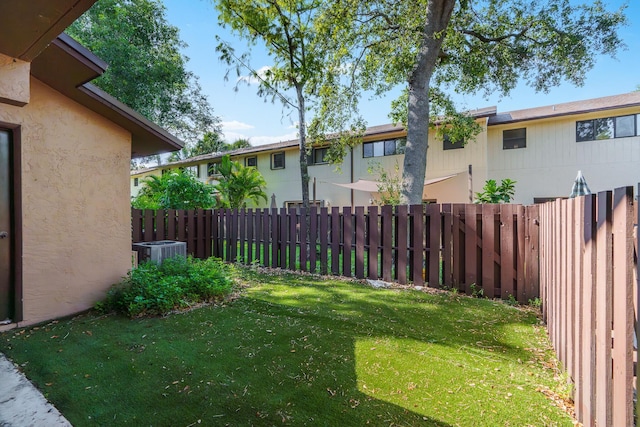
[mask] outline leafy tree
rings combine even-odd
[[[231,143],[226,145],[225,148],[226,151],[233,151],[239,149],[252,147],[252,146],[249,140],[244,138],[240,138]]]
[[[246,207],[247,200],[251,200],[254,204],[258,204],[262,198],[267,203],[267,196],[263,189],[266,185],[266,182],[258,170],[252,167],[245,167],[238,162],[230,160],[229,155],[224,155],[218,167],[218,173],[222,176],[217,184],[213,185],[214,189],[218,191],[218,198],[217,207],[228,208],[232,209]]]
[[[501,180],[501,184],[498,186],[496,181],[492,179],[486,181],[482,192],[476,193],[476,199],[473,203],[482,204],[508,203],[513,200],[515,193],[515,187],[516,181],[509,179],[505,179]]]
[[[197,77],[185,68],[188,59],[179,50],[187,45],[179,38],[179,29],[165,21],[165,8],[160,0],[100,0],[67,29],[68,33],[109,64],[105,74],[92,82],[108,93],[154,122],[162,126],[189,143],[208,133],[216,134],[220,132],[219,122],[200,86]]]
[[[213,186],[201,182],[189,172],[176,169],[163,174],[161,177],[151,176],[143,180],[144,184],[137,197],[132,200],[132,207],[140,209],[196,209],[201,208],[206,209],[214,206],[215,198],[212,196]]]
[[[500,93],[506,96],[522,80],[537,90],[546,91],[565,80],[578,85],[583,83],[586,74],[600,54],[614,55],[622,44],[617,32],[626,21],[622,8],[614,12],[607,11],[601,1],[579,4],[565,0],[487,0],[480,2],[465,0],[328,0],[316,29],[335,61],[327,69],[324,92],[330,100],[343,91],[347,98],[346,107],[353,108],[352,99],[366,89],[381,93],[400,84],[406,85],[407,89],[401,104],[408,132],[403,171],[402,202],[420,204],[426,169],[429,123],[432,109],[449,116],[453,125],[469,124],[469,118],[453,114],[447,90],[462,93]],[[347,83],[335,76],[333,72],[341,72],[349,78]],[[468,127],[461,134],[473,135],[473,129]],[[342,107],[342,102],[333,102],[333,109]]]
[[[312,94],[315,82],[323,71],[323,50],[316,45],[314,26],[314,20],[323,2],[318,0],[216,0],[216,6],[219,12],[219,24],[252,44],[263,43],[273,63],[265,73],[259,72],[251,67],[249,53],[238,55],[227,42],[221,41],[217,48],[221,58],[231,66],[235,66],[239,76],[241,70],[248,69],[251,74],[259,83],[258,95],[281,101],[285,107],[294,109],[298,113],[299,155],[303,205],[309,208],[309,180],[307,158],[307,123],[306,118],[307,98]],[[294,96],[289,96],[292,90]]]
[[[401,186],[402,181],[401,177],[399,164],[396,161],[393,172],[387,170],[378,162],[371,162],[368,168],[368,173],[375,175],[377,175],[379,183],[378,184],[379,199],[376,203],[381,206],[388,205],[395,206],[400,204]]]

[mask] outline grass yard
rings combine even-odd
[[[534,313],[500,303],[446,293],[430,294],[413,290],[374,289],[356,282],[245,269],[237,273],[249,285],[235,301],[160,318],[129,319],[123,316],[90,314],[37,327],[0,333],[0,350],[14,360],[74,426],[96,425],[211,426],[269,426],[273,425],[328,426],[573,426],[572,419],[553,402],[562,400],[564,380],[557,377],[544,332]]]

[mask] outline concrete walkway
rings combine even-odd
[[[38,427],[42,426],[53,427],[72,426],[55,407],[48,402],[40,392],[4,355],[0,353],[0,427]]]

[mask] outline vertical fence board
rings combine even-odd
[[[525,303],[530,299],[534,299],[539,297],[539,209],[538,205],[534,205],[525,207],[527,214],[526,216],[528,225],[526,244],[525,259],[525,299],[520,302]]]
[[[287,253],[288,239],[287,235],[289,230],[289,220],[286,208],[281,208],[278,216],[278,220],[279,226],[278,225],[279,237],[279,267],[286,270],[287,262]]]
[[[328,274],[328,253],[329,249],[328,242],[329,233],[328,220],[329,220],[328,213],[328,208],[324,207],[321,207],[320,212],[320,274]]]
[[[364,278],[364,263],[365,229],[365,225],[364,206],[355,207],[355,276],[360,279]]]
[[[313,249],[311,248],[312,242],[310,241],[310,237],[307,229],[310,224],[309,212],[305,207],[300,209],[299,221],[298,225],[299,229],[297,244],[299,248],[299,269],[302,271],[307,271],[308,251],[311,250],[315,250],[315,245]]]
[[[411,236],[410,238],[411,254],[410,258],[411,270],[412,275],[409,277],[412,279],[414,286],[422,286],[424,282],[423,278],[424,264],[424,207],[421,203],[420,205],[413,205],[410,207],[411,223]]]
[[[341,231],[340,222],[341,218],[338,207],[332,207],[331,214],[331,271],[333,275],[340,275],[339,263],[340,257],[340,229]]]
[[[573,246],[570,242],[573,234],[574,214],[574,199],[568,199],[565,205],[566,210],[565,215],[565,238],[564,242],[565,264],[565,280],[567,292],[565,302],[567,316],[566,333],[565,337],[566,343],[566,357],[565,366],[570,378],[574,379],[574,362],[573,355],[576,349],[574,342],[574,336],[573,332],[575,328],[574,320],[575,306],[574,302],[575,288],[575,282],[573,281],[574,271]]]
[[[396,207],[396,235],[395,248],[396,270],[396,275],[397,281],[401,284],[407,284],[407,250],[408,236],[407,232],[408,218],[408,205],[400,205]]]
[[[353,219],[351,207],[343,207],[343,240],[342,263],[342,275],[347,277],[351,277],[351,263],[352,253]]]
[[[633,293],[633,241],[632,237],[633,227],[633,187],[625,187],[614,190],[613,211],[613,244],[614,266],[612,278],[613,318],[613,333],[614,337],[612,355],[614,363],[613,368],[612,389],[612,417],[613,425],[633,426],[633,324],[632,320],[634,316]]]
[[[516,288],[517,300],[524,302],[526,301],[525,271],[524,267],[526,260],[525,256],[526,236],[524,222],[525,224],[526,212],[525,207],[519,204],[516,208],[516,220],[514,226],[515,230],[514,230],[516,241]]]
[[[309,236],[309,270],[312,274],[316,271],[317,265],[316,267],[318,248],[318,211],[316,206],[312,206],[310,209],[310,218],[309,225],[310,223]]]
[[[453,280],[452,275],[452,269],[453,259],[452,261],[453,252],[452,248],[453,242],[452,236],[453,232],[452,227],[453,220],[452,215],[452,204],[443,204],[442,207],[442,282],[445,287],[451,288]]]
[[[247,223],[246,232],[246,251],[245,264],[251,264],[254,260],[254,253],[255,245],[254,236],[256,228],[255,223],[255,218],[253,209],[249,208],[246,213],[246,225]]]
[[[574,394],[574,402],[583,402],[583,378],[584,374],[582,371],[583,364],[582,360],[584,356],[582,340],[582,332],[584,328],[582,308],[581,309],[582,297],[584,290],[584,283],[582,279],[582,248],[582,236],[584,213],[584,197],[577,197],[572,202],[574,210],[572,231],[573,235],[572,240],[567,243],[573,246],[573,276],[571,280],[575,285],[575,291],[572,304],[575,306],[574,317],[574,327],[572,330],[574,346],[573,359],[573,364],[574,368],[573,379],[575,385]],[[579,411],[576,409],[576,416],[579,416]]]
[[[132,223],[132,242],[142,242],[142,211],[138,209],[133,209],[132,207],[131,211]]]
[[[162,209],[156,210],[156,216],[155,225],[156,229],[155,234],[155,239],[159,241],[166,240],[166,211]]]
[[[272,208],[271,211],[270,218],[271,228],[270,232],[271,238],[271,266],[275,268],[279,267],[280,261],[278,257],[280,250],[280,238],[281,238],[279,226],[280,226],[280,222],[278,212],[276,208]]]
[[[381,208],[382,248],[382,277],[384,281],[391,281],[393,277],[392,265],[393,261],[393,216],[392,207],[387,205]]]
[[[374,280],[379,278],[379,265],[378,258],[380,254],[379,249],[380,239],[380,235],[378,211],[378,206],[369,206],[368,211],[368,227],[367,239],[368,251],[367,274],[367,278]]]
[[[612,314],[611,310],[612,298],[612,291],[611,286],[612,276],[610,267],[612,260],[612,241],[611,231],[612,227],[611,202],[611,192],[599,192],[598,197],[597,224],[597,240],[596,244],[597,256],[597,263],[596,278],[597,282],[596,293],[596,300],[598,304],[596,308],[596,385],[596,423],[600,426],[612,426],[611,400],[607,398],[612,392],[611,336]]]
[[[296,262],[297,256],[297,232],[299,225],[298,221],[297,208],[290,208],[288,214],[289,227],[288,236],[288,269],[293,271],[297,270]],[[302,260],[299,262],[302,263]]]
[[[464,260],[465,256],[464,243],[465,243],[463,227],[463,221],[465,217],[465,204],[453,204],[452,209],[452,287],[460,291],[464,291],[464,280],[465,276],[464,271]]]
[[[428,240],[428,260],[427,264],[428,268],[428,276],[424,278],[428,280],[428,286],[435,288],[440,288],[440,248],[441,236],[440,227],[441,223],[440,206],[436,204],[428,204],[426,207],[427,214]]]
[[[593,333],[595,329],[595,290],[596,255],[595,247],[596,243],[596,195],[589,195],[584,197],[583,238],[582,242],[583,248],[583,275],[582,310],[583,316],[582,349],[583,357],[582,376],[583,400],[578,405],[578,411],[582,414],[581,421],[585,427],[595,426],[595,341]]]
[[[212,232],[213,210],[206,210],[205,213],[205,229],[204,227],[205,238],[204,242],[205,246],[205,258],[208,258],[212,256]]]
[[[482,205],[482,287],[485,296],[491,299],[495,297],[495,279],[494,270],[495,242],[495,224],[494,220],[495,216],[495,205]]]
[[[514,262],[515,258],[514,243],[514,229],[513,225],[514,209],[513,205],[504,204],[500,206],[500,216],[501,220],[500,235],[500,254],[501,258],[500,265],[501,295],[502,299],[508,299],[510,294],[517,299],[514,287]]]
[[[262,233],[262,241],[263,261],[263,265],[266,266],[272,265],[270,263],[271,247],[273,244],[273,237],[271,225],[272,225],[272,219],[270,215],[270,209],[265,208],[262,213],[262,224],[263,228]]]
[[[477,219],[477,213],[481,205],[467,205],[465,212],[465,287],[464,291],[469,295],[471,294],[471,285],[477,284],[478,280],[478,237],[479,233]]]
[[[247,214],[245,208],[238,209],[238,222],[239,230],[238,234],[239,248],[239,252],[238,256],[241,263],[247,263],[246,250],[246,245],[247,223]]]
[[[155,239],[154,211],[149,209],[144,211],[144,241],[147,242],[154,241]]]

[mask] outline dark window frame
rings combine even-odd
[[[406,145],[406,138],[404,137],[397,138],[381,140],[365,142],[363,143],[362,158],[383,157],[404,154]],[[381,154],[376,154],[376,143],[381,147]],[[392,142],[394,145],[393,152],[387,148]],[[370,151],[370,155],[367,155],[367,151],[368,151]],[[370,149],[366,150],[368,146]]]
[[[452,142],[450,139],[448,134],[444,134],[443,139],[443,151],[459,149],[463,149],[465,145],[463,139],[461,139],[457,141]]]
[[[321,165],[330,163],[325,159],[325,158],[328,152],[329,147],[317,147],[312,149],[312,152],[308,159],[308,165]],[[317,161],[318,152],[319,153],[323,153],[325,154],[321,154],[321,161]]]
[[[139,179],[140,178],[136,177],[134,179],[134,187],[138,187],[139,185]]]
[[[518,128],[514,129],[503,130],[503,150],[520,149],[527,147],[526,142],[527,138],[526,131],[526,127],[522,128]],[[523,133],[523,136],[518,134]],[[522,145],[519,145],[521,141]]]
[[[253,155],[255,156],[248,156],[244,158],[245,167],[253,167],[257,168],[258,166],[257,155]],[[253,165],[249,164],[251,160],[255,160],[255,164]]]
[[[640,115],[636,114],[627,114],[615,116],[603,117],[585,120],[580,120],[576,121],[576,142],[600,141],[604,141],[612,139],[627,138],[638,136],[640,136]],[[633,118],[633,131],[631,135],[619,135],[618,126],[618,120],[624,118]],[[599,137],[596,131],[598,122],[609,121],[607,120],[612,120],[612,129],[610,137]]]
[[[279,152],[275,152],[270,154],[271,163],[270,161],[271,170],[276,170],[285,169],[286,165],[285,158],[285,154],[284,150]],[[277,166],[275,165],[276,161],[275,160],[276,156],[282,156],[282,166]]]

